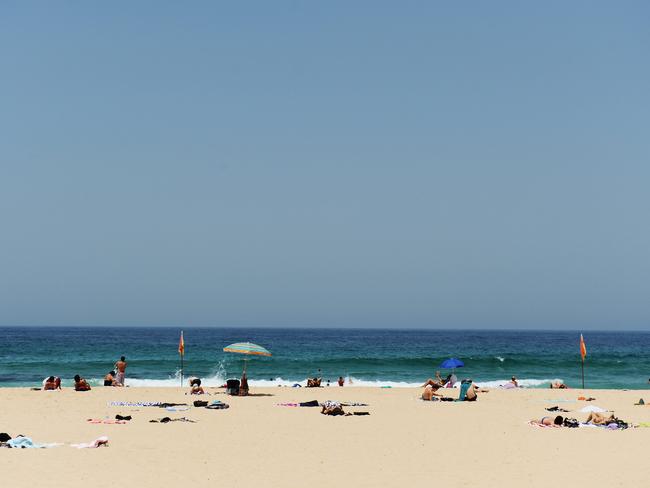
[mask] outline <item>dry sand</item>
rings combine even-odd
[[[527,425],[528,420],[552,414],[543,409],[554,404],[573,411],[567,415],[584,421],[586,414],[577,411],[589,403],[614,410],[617,416],[630,422],[650,422],[650,406],[633,406],[641,396],[650,403],[649,391],[577,390],[493,390],[480,396],[478,403],[424,402],[418,399],[421,390],[337,387],[314,389],[272,388],[256,389],[250,397],[227,397],[221,390],[208,388],[212,396],[190,397],[181,389],[167,388],[96,388],[89,392],[45,392],[14,388],[0,388],[0,431],[15,436],[21,433],[43,443],[84,443],[106,434],[111,440],[108,448],[78,450],[67,446],[48,449],[0,449],[0,477],[3,486],[130,487],[211,486],[277,487],[366,486],[532,487],[573,486],[605,487],[620,486],[646,486],[650,477],[648,458],[650,427],[611,432],[604,429],[542,429]],[[191,409],[185,412],[170,412],[154,407],[109,407],[110,401],[189,402],[197,399],[210,400],[218,399],[231,404],[228,410]],[[370,416],[329,417],[319,414],[320,409],[276,406],[281,402],[301,402],[316,399],[367,403],[369,407],[351,407],[346,410],[370,411]],[[118,414],[134,416],[127,425],[89,424],[87,418],[113,418]],[[165,416],[193,418],[197,423],[152,423],[148,420]],[[558,399],[573,400],[582,395],[597,397],[597,401],[554,402]],[[458,395],[457,390],[447,390],[448,395]]]

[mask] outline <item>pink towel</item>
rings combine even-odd
[[[103,446],[108,447],[109,440],[107,436],[102,436],[89,443],[71,444],[71,446],[79,449],[86,448],[98,448]]]

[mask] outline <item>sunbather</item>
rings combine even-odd
[[[320,387],[321,385],[322,378],[308,378],[307,381],[307,387]]]
[[[551,382],[550,387],[552,389],[566,389],[569,387],[563,383],[559,381],[556,382]]]
[[[467,390],[465,398],[465,401],[475,401],[479,398],[477,394],[479,390],[478,389],[474,383],[472,383]]]
[[[329,400],[322,404],[321,414],[330,415],[344,415],[343,408],[339,402]]]
[[[531,423],[536,424],[541,426],[560,427],[563,425],[564,419],[562,416],[557,416],[554,418],[550,416],[546,416],[538,420],[532,420]]]
[[[456,375],[452,373],[447,376],[447,377],[443,382],[443,386],[447,388],[453,388],[454,386],[458,381],[458,379]]]
[[[80,377],[79,375],[75,375],[74,378],[74,387],[75,391],[88,391],[92,389],[85,379]]]
[[[43,390],[52,390],[61,389],[61,380],[59,377],[49,376],[51,377],[46,378],[43,383]]]
[[[198,378],[192,378],[190,381],[191,391],[190,389],[190,394],[200,395],[205,393],[204,389],[201,386],[201,380]]]
[[[443,381],[439,381],[438,379],[433,379],[429,378],[422,386],[424,389],[428,386],[430,386],[436,389],[440,388],[444,385]]]
[[[612,423],[616,421],[616,419],[613,414],[606,416],[604,414],[595,412],[591,412],[586,420],[586,423],[590,423],[594,425],[606,425]]]
[[[422,393],[422,399],[426,401],[432,401],[434,396],[435,397],[443,397],[442,393],[441,395],[435,392],[441,387],[437,386],[433,386],[430,384],[426,384],[426,385]]]

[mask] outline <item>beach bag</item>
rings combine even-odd
[[[208,404],[208,402],[206,401],[197,400],[193,402],[194,407],[206,407]]]
[[[565,418],[563,422],[563,425],[564,427],[575,428],[579,427],[579,422],[575,419],[569,418]]]
[[[228,395],[232,395],[236,396],[239,395],[240,389],[240,381],[237,379],[229,379],[226,383],[226,392]]]

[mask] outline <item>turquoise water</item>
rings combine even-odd
[[[551,380],[559,379],[574,387],[580,387],[579,332],[533,331],[315,329],[231,328],[185,329],[185,376],[199,376],[208,385],[221,385],[226,378],[241,375],[242,356],[222,352],[223,347],[233,342],[250,341],[264,346],[274,354],[271,358],[255,357],[248,362],[249,378],[253,386],[290,385],[322,372],[323,379],[335,382],[340,375],[350,379],[358,386],[413,386],[432,376],[444,358],[457,357],[465,362],[465,367],[456,371],[459,377],[469,377],[481,384],[494,387],[515,374],[524,386],[547,387]],[[128,363],[127,382],[130,386],[174,386],[179,384],[178,344],[180,329],[172,328],[0,328],[0,386],[38,386],[45,375],[61,376],[69,386],[74,375],[79,374],[97,385],[120,356],[125,354]],[[594,388],[647,388],[650,375],[650,332],[591,332],[584,334],[589,354],[585,364],[586,386]]]

